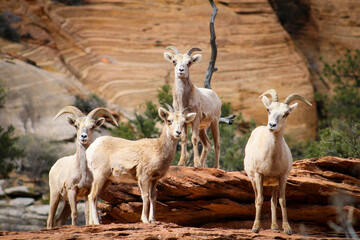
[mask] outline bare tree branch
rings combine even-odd
[[[205,75],[204,86],[206,88],[211,89],[211,80],[213,72],[217,70],[215,67],[215,65],[217,54],[217,50],[216,37],[214,27],[214,21],[218,10],[213,0],[209,0],[210,3],[213,9],[210,19],[210,25],[209,23],[210,29],[210,41],[212,52],[211,57],[208,68]]]

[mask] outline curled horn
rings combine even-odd
[[[312,106],[312,104],[306,99],[302,96],[298,94],[294,93],[296,94],[292,94],[287,97],[284,101],[285,104],[289,105],[292,101],[297,100],[298,100],[302,101],[306,103],[310,106]]]
[[[114,122],[117,127],[118,125],[118,124],[116,120],[112,114],[105,108],[96,108],[92,110],[87,116],[90,118],[95,119],[101,116],[109,117]]]
[[[194,51],[203,51],[199,48],[195,47],[190,49],[189,49],[186,54],[190,56]]]
[[[182,114],[183,114],[187,111],[191,109],[188,107],[187,107],[183,109],[181,113]]]
[[[52,121],[54,121],[60,116],[63,114],[67,113],[71,114],[76,117],[81,117],[85,116],[79,109],[73,106],[67,106],[65,107],[59,111],[53,119]]]
[[[179,54],[179,52],[177,48],[173,46],[169,46],[165,48],[168,50],[173,50],[175,54],[175,55]]]
[[[266,91],[259,96],[259,98],[262,98],[264,95],[269,94],[271,95],[273,103],[274,102],[278,102],[278,96],[277,92],[273,89],[270,89]]]
[[[171,108],[173,107],[166,103],[161,103],[162,105],[168,108],[170,112],[174,112],[173,108]]]

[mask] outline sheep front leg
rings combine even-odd
[[[181,154],[180,159],[178,163],[178,166],[184,166],[186,162],[187,158],[187,143],[186,145],[187,139],[187,130],[188,128],[186,124],[185,123],[182,129],[181,140]]]
[[[75,227],[78,216],[77,208],[76,195],[77,194],[75,189],[72,189],[68,191],[69,204],[70,204],[71,211],[72,225]]]
[[[271,207],[271,215],[272,219],[271,228],[273,230],[278,230],[277,219],[276,214],[277,202],[279,186],[274,186],[272,190]]]
[[[263,202],[263,177],[261,174],[257,173],[255,173],[255,184],[257,193],[254,195],[256,195],[255,204],[256,210],[256,214],[254,224],[252,230],[253,232],[258,233],[260,229],[261,210],[261,209]]]
[[[282,225],[283,229],[286,234],[290,235],[292,234],[292,230],[289,224],[287,217],[286,204],[285,193],[287,176],[285,176],[281,178],[279,182],[279,202],[281,207],[282,213],[283,224]]]
[[[149,180],[139,180],[139,182],[138,184],[141,191],[141,195],[143,203],[142,213],[141,217],[141,221],[144,223],[149,223],[149,218],[148,220],[149,212],[149,200],[150,187],[151,187],[149,182],[147,181]]]

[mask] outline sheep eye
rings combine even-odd
[[[174,65],[176,65],[176,61],[174,60],[172,61]]]
[[[187,66],[190,66],[191,64],[190,60],[187,64]]]
[[[167,120],[167,124],[170,125],[172,124],[172,121],[171,120]]]
[[[267,110],[268,114],[270,114],[270,110],[268,108]]]
[[[289,114],[290,113],[285,113],[283,116],[283,118],[286,118]]]

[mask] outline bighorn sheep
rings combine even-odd
[[[69,124],[75,127],[77,132],[77,139],[76,143],[77,149],[74,155],[64,157],[58,160],[51,168],[49,174],[50,200],[50,209],[47,224],[47,228],[52,228],[54,223],[54,217],[61,197],[64,199],[64,206],[62,211],[56,220],[56,225],[60,226],[63,225],[69,216],[71,211],[72,225],[76,225],[77,215],[77,202],[85,198],[86,212],[85,210],[86,222],[88,225],[88,204],[86,196],[90,191],[92,180],[92,175],[87,166],[85,151],[88,148],[92,141],[92,136],[95,128],[99,127],[105,122],[104,118],[99,116],[106,116],[112,119],[115,124],[118,125],[112,114],[104,108],[97,108],[93,110],[86,116],[77,108],[73,106],[67,106],[59,111],[52,121],[54,121],[63,114],[68,113],[73,115],[67,119]]]
[[[144,139],[133,141],[120,138],[105,136],[96,139],[86,152],[89,167],[93,174],[93,182],[90,194],[88,195],[89,203],[89,218],[90,224],[99,224],[99,217],[97,211],[97,202],[99,196],[108,183],[130,177],[137,180],[141,191],[141,195],[143,202],[141,221],[145,223],[155,222],[156,187],[159,180],[166,174],[175,155],[177,142],[181,135],[181,130],[184,124],[188,123],[194,120],[196,113],[183,114],[188,109],[185,109],[181,112],[172,110],[172,107],[166,104],[170,110],[168,111],[163,108],[158,109],[159,116],[164,120],[165,124],[160,137],[155,139]]]
[[[191,124],[192,130],[192,140],[194,155],[194,167],[203,167],[208,153],[211,147],[211,143],[207,135],[206,130],[210,127],[214,141],[215,155],[215,160],[214,167],[219,169],[220,147],[220,139],[219,126],[218,126],[221,113],[221,102],[218,96],[213,90],[205,88],[198,88],[191,82],[189,69],[191,65],[201,60],[202,56],[198,54],[191,56],[194,51],[202,51],[198,48],[192,48],[185,53],[187,54],[180,54],[176,47],[171,46],[166,48],[173,50],[175,54],[168,52],[164,52],[164,58],[174,65],[175,73],[175,82],[173,88],[173,106],[176,111],[180,111],[187,108],[196,113],[196,117],[194,121],[184,126],[181,138],[181,155],[179,165],[184,165],[186,161],[186,155],[187,151],[186,147],[187,133],[187,126]],[[203,150],[199,158],[198,143],[199,136],[203,146]]]
[[[277,198],[279,195],[279,201],[282,212],[283,224],[282,226],[286,234],[292,234],[292,230],[288,222],[286,208],[285,191],[287,178],[292,166],[292,156],[289,148],[284,139],[284,132],[287,116],[296,108],[298,104],[288,105],[295,100],[299,100],[304,102],[311,106],[311,103],[299,94],[291,94],[281,104],[278,100],[278,96],[275,90],[271,89],[261,95],[263,103],[267,109],[268,113],[268,122],[267,126],[260,126],[253,130],[245,148],[244,168],[251,181],[255,195],[255,199],[256,215],[252,230],[254,232],[259,232],[260,226],[261,208],[263,201],[263,186],[273,186],[271,202],[271,212],[272,220],[271,229],[277,230],[278,226],[276,222],[276,216]],[[269,93],[272,97],[272,103],[265,95]]]

